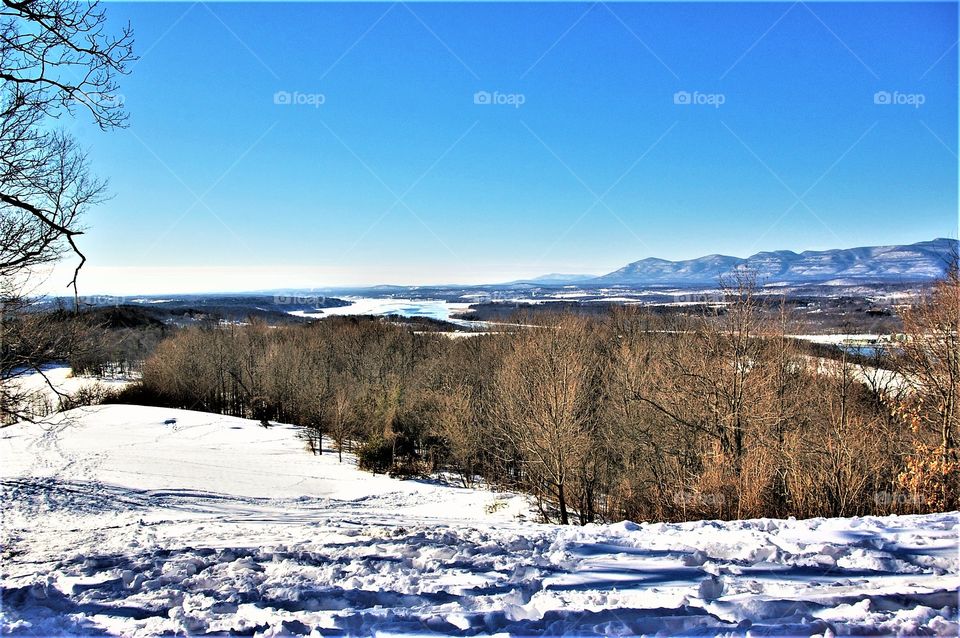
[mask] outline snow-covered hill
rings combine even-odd
[[[117,391],[129,385],[133,380],[133,376],[97,376],[75,375],[69,366],[61,364],[51,364],[43,367],[42,371],[24,371],[13,378],[6,381],[13,386],[13,392],[19,399],[15,408],[20,415],[27,415],[33,420],[57,411],[64,400],[81,392]]]
[[[292,428],[192,412],[130,406],[104,406],[73,411],[47,426],[21,425],[0,430],[0,475],[3,487],[2,631],[17,634],[310,634],[314,635],[509,634],[763,634],[890,633],[957,635],[957,515],[793,521],[789,520],[557,527],[516,519],[529,510],[523,497],[366,474],[332,454],[308,455]]]
[[[718,278],[741,266],[749,267],[763,283],[793,284],[832,283],[851,285],[858,283],[908,283],[926,281],[942,276],[957,248],[957,240],[944,238],[907,245],[880,246],[795,253],[787,250],[758,253],[746,258],[716,255],[681,261],[650,258],[634,262],[618,270],[589,281],[595,283],[641,285],[708,285],[717,283]]]

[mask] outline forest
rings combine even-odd
[[[451,338],[441,333],[415,330],[384,318],[335,317],[303,325],[274,326],[255,320],[243,324],[219,322],[183,328],[160,342],[143,365],[142,381],[111,400],[199,410],[300,426],[306,449],[315,454],[355,454],[364,470],[404,477],[426,476],[532,494],[545,520],[567,524],[623,520],[679,521],[708,518],[807,517],[944,511],[958,507],[957,402],[960,389],[960,279],[955,270],[921,297],[899,307],[903,330],[894,345],[867,357],[817,357],[790,335],[803,331],[783,305],[778,315],[747,275],[725,286],[725,303],[696,315],[661,316],[639,307],[618,307],[605,316],[537,315],[537,325]]]

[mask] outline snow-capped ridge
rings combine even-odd
[[[715,254],[689,260],[673,261],[653,257],[640,260],[590,281],[597,283],[643,285],[711,285],[740,267],[747,267],[763,284],[805,284],[826,283],[832,280],[854,281],[858,283],[908,283],[928,281],[942,276],[959,250],[957,239],[939,238],[934,240],[907,245],[876,246],[826,250],[809,250],[798,253],[789,250],[765,251],[744,258]]]

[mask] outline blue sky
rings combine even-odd
[[[703,4],[271,4],[109,3],[112,23],[132,22],[141,59],[120,86],[131,116],[130,129],[101,134],[81,118],[72,127],[87,148],[96,173],[109,178],[114,198],[89,214],[83,247],[91,259],[82,285],[88,292],[147,293],[392,283],[481,283],[554,272],[603,273],[649,255],[677,260],[715,252],[744,256],[762,250],[801,250],[916,241],[957,234],[957,9],[955,4]],[[503,104],[475,104],[475,93],[485,91]]]

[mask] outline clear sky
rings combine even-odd
[[[945,3],[843,4],[824,3],[718,4],[271,4],[109,3],[112,23],[132,22],[140,58],[121,87],[131,118],[129,129],[102,134],[81,117],[70,126],[88,149],[95,172],[109,178],[114,198],[90,213],[82,246],[90,258],[80,293],[154,293],[345,285],[496,282],[554,272],[604,273],[644,257],[689,258],[714,253],[745,256],[761,250],[799,250],[900,243],[957,235],[957,6]]]

